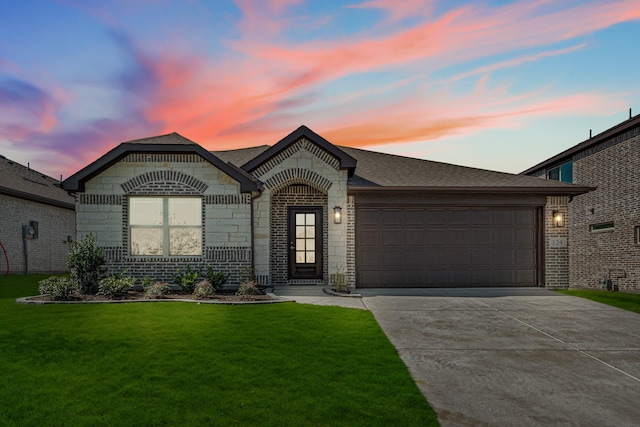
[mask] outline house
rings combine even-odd
[[[568,235],[569,245],[567,255],[569,263],[568,282],[571,287],[585,287],[596,288],[605,286],[628,290],[640,290],[640,182],[639,178],[640,164],[640,115],[632,116],[630,111],[628,119],[526,170],[521,174],[562,182],[573,183],[581,186],[596,187],[594,191],[574,196],[568,205]]]
[[[66,262],[70,243],[75,237],[75,199],[61,189],[59,181],[0,155],[0,274],[59,273],[67,271]]]
[[[276,144],[235,150],[211,152],[176,133],[122,143],[63,182],[63,188],[77,194],[77,238],[92,232],[107,255],[111,271],[126,269],[138,277],[168,278],[178,269],[211,267],[231,274],[231,283],[238,283],[244,271],[251,270],[260,284],[274,286],[301,285],[328,285],[334,277],[344,277],[351,288],[385,287],[564,286],[557,278],[566,277],[567,263],[557,262],[556,250],[547,244],[560,230],[551,227],[551,212],[546,205],[548,197],[566,198],[590,191],[588,187],[337,146],[303,125]]]

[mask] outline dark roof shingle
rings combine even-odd
[[[0,155],[0,194],[4,194],[15,197],[69,209],[75,209],[75,199],[59,187],[59,181],[55,179],[8,159]]]

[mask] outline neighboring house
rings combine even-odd
[[[67,271],[66,262],[70,243],[75,237],[75,199],[61,189],[59,181],[10,160],[0,154],[0,274],[10,273],[15,274],[38,273],[59,273]]]
[[[208,265],[231,274],[230,284],[239,283],[243,271],[252,270],[260,284],[275,286],[304,284],[329,285],[334,277],[345,277],[350,287],[567,286],[557,278],[567,277],[567,263],[557,262],[555,251],[547,243],[558,231],[546,228],[551,222],[551,211],[545,207],[548,196],[568,197],[588,192],[586,187],[343,147],[337,147],[303,125],[274,145],[227,151],[212,152],[175,133],[123,143],[63,182],[63,188],[77,194],[77,238],[93,232],[99,245],[105,249],[112,272],[128,268],[132,275],[168,279],[177,269],[194,268],[203,269]]]
[[[569,275],[568,279],[570,287],[599,287],[607,284],[599,282],[604,279],[612,279],[611,285],[628,290],[640,290],[640,114],[629,119],[523,172],[522,174],[598,188],[591,192],[574,197],[568,204]]]

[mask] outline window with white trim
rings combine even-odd
[[[130,255],[137,256],[200,256],[202,252],[202,200],[198,197],[129,197],[129,227]]]

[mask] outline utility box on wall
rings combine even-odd
[[[38,237],[38,222],[36,221],[30,221],[29,225],[29,229],[28,232],[31,238],[33,239],[37,239]]]

